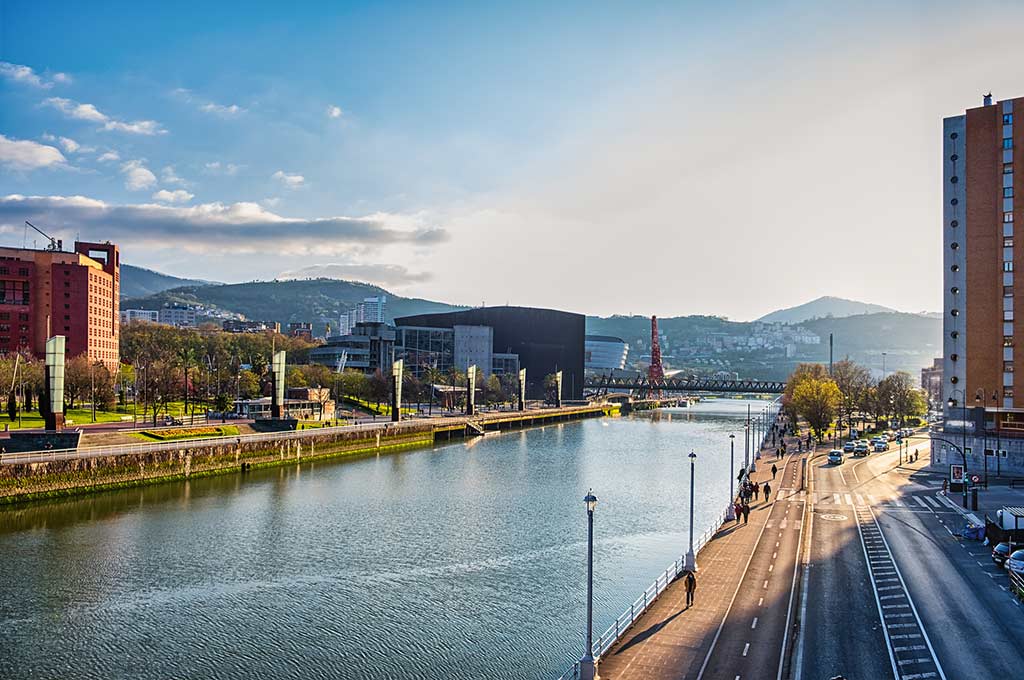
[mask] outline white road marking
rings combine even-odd
[[[940,507],[940,504],[933,498],[929,496],[925,496],[925,500],[930,504],[935,507]]]
[[[743,650],[742,655],[744,657],[746,657],[748,653],[750,645],[750,643],[746,643]]]
[[[841,503],[839,494],[837,493],[833,493],[834,503],[834,504],[838,505]]]
[[[916,496],[911,497],[921,506],[927,509],[929,507],[920,496]]]
[[[848,494],[844,494],[845,500],[847,505],[853,505],[853,502],[851,498],[851,495],[847,493]]]
[[[753,621],[752,622],[751,629],[756,629],[756,628],[758,621],[758,617],[754,617]]]

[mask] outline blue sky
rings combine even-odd
[[[990,42],[1000,26],[1019,25],[1021,11],[1011,3],[862,3],[652,3],[61,3],[0,1],[0,240],[20,245],[25,218],[63,236],[117,241],[125,261],[184,276],[230,281],[324,274],[378,282],[401,293],[468,303],[545,305],[593,313],[716,313],[744,319],[825,293],[915,310],[939,308],[938,135],[942,117],[976,105],[990,88],[997,98],[1022,95],[1020,41]],[[811,281],[793,265],[822,251],[871,258],[881,242],[914,254],[912,271],[851,272]],[[651,292],[636,291],[637,277],[669,282]]]

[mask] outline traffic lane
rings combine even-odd
[[[947,678],[994,677],[1020,677],[1024,664],[1024,630],[1021,607],[1008,593],[1002,591],[954,539],[935,513],[884,510],[877,513],[878,523],[888,543]]]
[[[794,573],[800,540],[800,526],[804,504],[799,501],[776,501],[769,516],[768,523],[755,550],[747,571],[703,674],[701,680],[748,678],[775,678],[779,671],[791,597]]]
[[[812,523],[807,592],[808,605],[803,625],[802,667],[797,678],[811,680],[839,675],[852,679],[886,678],[893,676],[892,668],[852,507],[817,509],[810,515]]]

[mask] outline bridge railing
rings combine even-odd
[[[603,634],[593,641],[592,654],[596,662],[616,644],[619,640],[683,571],[684,555],[674,561],[655,580],[608,628]],[[727,513],[723,511],[718,517],[714,525],[695,540],[694,550],[697,554],[703,546],[707,544],[723,524]],[[560,676],[557,680],[578,680],[580,671],[578,660],[571,668]]]

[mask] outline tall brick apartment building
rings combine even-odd
[[[944,336],[942,400],[945,406],[945,443],[933,444],[933,465],[962,464],[965,452],[969,474],[1024,472],[1024,248],[1017,248],[1017,225],[1024,226],[1024,97],[994,102],[987,94],[981,106],[943,120],[943,206]],[[1021,320],[1016,319],[1016,290],[1022,291]]]
[[[38,357],[44,356],[46,339],[53,335],[64,335],[67,339],[66,349],[68,358],[86,354],[90,360],[104,363],[113,372],[119,365],[119,251],[117,246],[109,243],[75,242],[73,252],[0,247],[0,355],[25,349]]]

